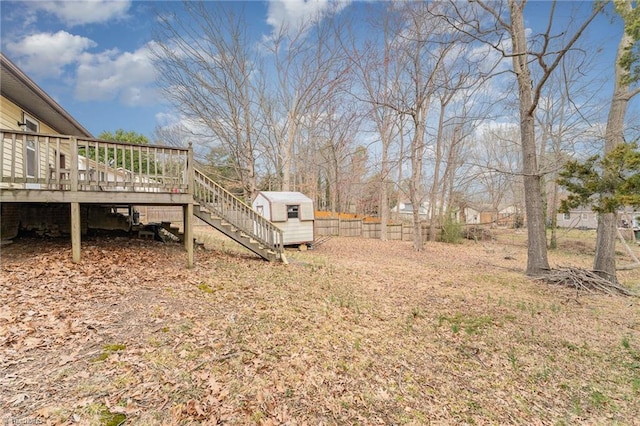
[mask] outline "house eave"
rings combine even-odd
[[[1,95],[17,105],[61,134],[93,138],[92,134],[77,121],[8,58],[0,51],[0,87]]]

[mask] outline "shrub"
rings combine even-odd
[[[451,217],[447,217],[442,227],[441,237],[440,238],[442,242],[451,243],[456,244],[461,242],[462,238],[462,225]]]

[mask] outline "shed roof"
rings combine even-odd
[[[258,194],[261,194],[267,199],[272,202],[285,203],[312,203],[313,201],[307,196],[300,192],[278,191],[262,191]]]

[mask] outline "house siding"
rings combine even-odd
[[[42,119],[34,114],[22,108],[3,96],[0,99],[0,111],[2,111],[0,119],[0,127],[4,129],[17,130],[21,130],[20,126],[18,126],[18,122],[23,122],[23,113],[25,112],[39,122],[39,133],[57,134],[57,131],[42,121]]]
[[[17,123],[21,122],[22,116],[22,109],[15,104],[4,97],[0,97],[0,109],[2,112],[0,119],[0,127],[6,129],[17,130],[21,130]]]
[[[591,210],[580,210],[577,209],[569,211],[568,218],[562,213],[557,214],[557,226],[565,228],[597,229],[598,223],[598,219],[597,214]],[[617,224],[619,227],[623,226],[623,221],[628,221],[627,226],[631,226],[638,227],[640,226],[640,212],[636,211],[629,207],[626,210],[617,212]]]
[[[67,161],[66,168],[70,167],[68,163],[70,155],[69,151],[57,146],[57,137],[41,136],[35,136],[31,139],[35,142],[37,161],[35,178],[30,180],[38,179],[41,182],[46,182],[53,176],[49,176],[50,168],[56,166],[56,155],[60,148],[60,153],[67,155]],[[15,143],[15,150],[12,149],[13,141],[11,137],[7,137],[2,140],[3,157],[2,166],[3,176],[14,176],[18,179],[27,179],[27,172],[25,168],[26,143],[21,139],[16,138]],[[13,182],[3,182],[0,186],[4,188],[15,187],[24,187],[24,185]],[[14,159],[8,154],[12,152],[16,153]],[[10,173],[13,167],[14,174]]]
[[[0,116],[0,127],[4,129],[13,130],[21,130],[18,123],[23,121],[25,112],[39,123],[39,133],[56,134],[56,131],[45,123],[37,116],[21,108],[17,105],[4,97],[0,97],[0,110],[2,113]],[[40,179],[45,179],[49,178],[49,164],[55,164],[55,152],[53,144],[49,143],[41,138],[35,138],[37,150],[37,173],[36,177]],[[16,140],[15,158],[12,160],[11,156],[4,155],[2,163],[3,175],[8,175],[12,167],[14,168],[16,177],[26,178],[26,172],[24,168],[26,148],[22,140]],[[10,137],[2,140],[4,154],[12,151],[11,147],[13,142]],[[23,187],[23,184],[8,183],[4,182],[0,184],[0,188]]]

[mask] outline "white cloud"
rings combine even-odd
[[[160,128],[171,127],[178,125],[180,125],[184,118],[181,114],[174,111],[162,111],[164,112],[159,112],[155,114],[155,120],[157,124]]]
[[[110,100],[117,99],[122,103],[129,106],[151,104],[158,101],[157,93],[154,87],[156,72],[150,53],[148,44],[135,51],[121,53],[116,50],[109,50],[95,55],[85,54],[80,58],[77,73],[77,80],[75,92],[76,98],[83,101],[98,100]]]
[[[125,18],[131,5],[131,1],[111,0],[86,0],[84,1],[47,1],[43,2],[39,1],[29,2],[30,5],[36,10],[45,12],[53,15],[69,26],[73,26],[96,23],[103,23],[115,19]]]
[[[39,76],[61,76],[64,66],[74,63],[81,54],[88,49],[96,46],[95,42],[88,38],[68,33],[64,31],[59,31],[56,33],[43,33],[33,34],[26,37],[19,41],[7,43],[7,49],[13,56],[21,68],[30,75]]]
[[[350,2],[342,0],[276,0],[269,2],[267,14],[267,23],[274,28],[277,33],[280,29],[285,28],[290,32],[294,32],[310,22],[316,22],[327,13],[342,10]]]

